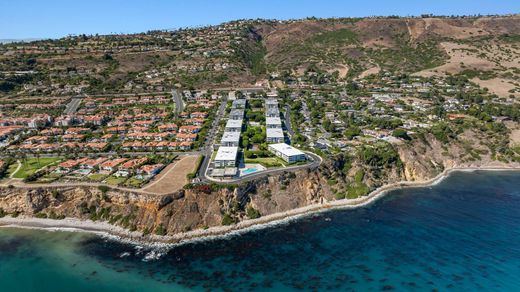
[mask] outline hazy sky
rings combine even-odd
[[[301,18],[312,16],[321,17],[392,15],[408,16],[433,13],[440,15],[465,14],[499,14],[520,13],[520,0],[360,0],[356,1],[346,0],[222,0],[195,0],[181,1],[151,0],[145,1],[123,0],[0,0],[0,39],[39,38],[54,38],[74,34],[100,34],[141,32],[154,29],[169,29],[182,27],[215,24],[231,20],[249,18],[274,18],[278,19]]]

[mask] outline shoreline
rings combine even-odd
[[[458,167],[446,169],[435,177],[424,181],[402,181],[384,185],[374,190],[364,197],[353,199],[344,199],[318,204],[314,204],[283,212],[275,213],[255,219],[245,220],[233,225],[225,226],[216,226],[205,229],[201,229],[164,236],[151,235],[143,236],[141,232],[131,232],[127,229],[104,222],[67,218],[60,220],[38,218],[22,216],[14,218],[7,216],[0,219],[0,228],[11,228],[34,229],[49,231],[78,232],[89,233],[111,238],[119,241],[150,246],[178,245],[228,237],[251,231],[287,223],[309,216],[320,213],[334,210],[362,208],[371,205],[393,190],[434,186],[456,172],[495,171],[520,171],[520,167],[491,167]]]

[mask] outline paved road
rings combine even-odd
[[[64,111],[65,116],[66,115],[70,115],[75,113],[79,107],[82,100],[81,98],[72,98],[70,102],[67,105]]]
[[[176,105],[176,113],[180,113],[184,111],[184,104],[182,100],[181,94],[175,89],[173,89],[172,92],[172,98]]]
[[[201,151],[177,152],[170,152],[166,151],[160,152],[151,152],[153,151],[148,152],[144,151],[145,152],[124,152],[120,153],[116,152],[76,152],[80,156],[107,156],[120,155],[137,156],[141,156],[153,154],[172,154],[180,156],[200,155],[203,154]],[[58,154],[60,153],[41,153],[38,157],[60,157],[66,155],[66,153]],[[36,154],[26,153],[26,157],[36,157]],[[0,154],[0,157],[9,157],[13,155]]]
[[[213,151],[213,147],[220,122],[224,115],[227,103],[227,97],[225,94],[218,109],[212,124],[211,128],[207,134],[204,146],[202,150],[204,156],[200,167],[197,174],[198,179],[202,181],[206,181],[206,174],[211,158]]]
[[[310,152],[306,152],[307,156],[312,161],[309,163],[304,165],[300,165],[285,167],[274,168],[264,171],[243,176],[239,178],[228,180],[222,180],[216,179],[206,176],[203,181],[210,182],[216,182],[220,184],[235,184],[250,181],[262,177],[269,175],[281,173],[289,171],[294,171],[302,169],[309,169],[313,170],[318,168],[322,162],[322,158],[315,154]]]
[[[285,118],[285,125],[287,129],[287,131],[291,137],[291,138],[295,135],[293,130],[292,127],[290,117],[290,108],[288,104],[285,109],[284,120]]]

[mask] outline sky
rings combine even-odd
[[[520,13],[520,0],[356,0],[212,0],[149,0],[145,1],[127,0],[0,0],[0,39],[53,38],[63,37],[68,35],[87,34],[135,33],[158,29],[169,29],[218,24],[229,20],[258,18],[279,19],[287,19],[311,17],[349,17],[397,15],[408,16],[425,14],[448,15],[503,14]]]

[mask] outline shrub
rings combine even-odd
[[[223,217],[222,221],[222,225],[226,225],[224,226],[235,224],[236,222],[236,220],[230,216],[230,215],[226,213]]]
[[[161,224],[157,226],[155,230],[155,234],[158,235],[162,236],[166,234],[166,230],[163,225],[162,222]]]
[[[258,210],[254,209],[251,205],[250,207],[248,207],[246,211],[246,215],[251,219],[255,219],[261,217],[261,215]]]

